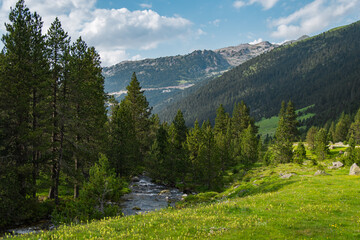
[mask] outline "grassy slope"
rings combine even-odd
[[[273,116],[273,117],[265,119],[263,119],[255,124],[258,126],[259,126],[259,135],[263,137],[264,137],[268,134],[270,136],[274,136],[275,134],[276,129],[278,125],[279,117],[277,116]],[[300,109],[295,112],[299,115],[301,115],[296,119],[300,122],[312,117],[316,115],[313,113],[306,113],[306,111],[310,108],[314,107],[314,105],[310,105],[310,106]]]
[[[327,171],[332,176],[312,176],[318,167],[312,166],[309,160],[308,165],[302,166],[291,164],[285,164],[275,167],[258,167],[248,173],[245,177],[246,181],[238,181],[224,192],[214,197],[212,202],[188,207],[181,209],[167,209],[142,215],[113,218],[82,225],[62,227],[57,230],[36,235],[23,236],[23,238],[36,239],[81,239],[85,238],[102,239],[202,239],[210,238],[215,239],[360,239],[360,176],[348,176],[349,168]],[[297,175],[287,179],[279,179],[279,173],[288,173],[294,171]],[[330,160],[323,164],[329,165]],[[335,156],[337,150],[332,150]]]

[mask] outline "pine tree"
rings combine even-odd
[[[242,157],[242,162],[247,168],[254,164],[258,159],[258,139],[255,134],[254,130],[250,124],[247,129],[245,129],[244,133],[243,133],[241,141],[242,150],[241,159]]]
[[[306,137],[306,142],[308,146],[309,150],[313,151],[315,148],[315,137],[318,131],[316,127],[312,126],[308,131]]]
[[[223,172],[228,169],[228,168],[234,164],[233,153],[234,152],[233,147],[232,140],[231,123],[230,118],[227,118],[227,125],[225,129],[226,131],[225,133],[221,132],[216,132],[215,127],[214,129],[216,145],[219,150],[219,159],[221,163],[221,172]]]
[[[68,67],[68,56],[70,39],[67,33],[61,28],[61,23],[57,17],[48,30],[46,42],[48,58],[50,63],[50,67],[52,83],[52,150],[51,163],[52,167],[51,172],[51,187],[49,193],[49,198],[54,198],[57,205],[59,201],[58,196],[59,176],[60,178],[61,164],[64,153],[64,120],[67,118],[66,113],[67,108],[65,107],[67,98],[66,94],[67,88],[66,70]]]
[[[101,73],[102,69],[100,65],[100,58],[93,47],[89,47],[80,37],[71,47],[71,51],[68,87],[68,102],[69,114],[71,117],[68,121],[67,128],[69,129],[67,137],[73,147],[72,151],[73,169],[70,173],[73,177],[74,181],[74,197],[77,198],[79,193],[79,185],[82,181],[82,176],[81,172],[86,171],[96,160],[95,156],[101,151],[103,141],[105,137],[105,131],[104,127],[106,120],[106,113],[105,104],[106,96],[104,92],[104,78]]]
[[[348,132],[349,140],[352,137],[355,143],[356,144],[360,144],[360,109],[359,109],[355,116],[354,121],[350,126],[349,133]]]
[[[125,184],[118,178],[116,176],[114,169],[112,169],[106,156],[102,154],[100,154],[98,163],[96,163],[90,168],[89,173],[89,180],[85,183],[81,193],[81,199],[93,208],[98,210],[102,216],[105,216],[106,203],[110,201],[116,202],[119,201],[124,192]]]
[[[350,127],[351,121],[350,116],[346,114],[342,113],[342,114],[337,124],[336,124],[334,140],[336,142],[342,141],[346,141],[348,136],[348,132]]]
[[[222,104],[221,103],[217,110],[216,118],[215,119],[214,132],[216,135],[220,134],[220,133],[224,135],[226,134],[229,120],[229,114],[225,112],[225,110]]]
[[[170,149],[169,135],[166,129],[167,129],[166,123],[160,125],[156,135],[156,138],[150,149],[150,151],[147,157],[146,168],[152,178],[156,180],[160,180],[164,182],[172,182],[168,179],[172,179],[171,164],[172,158],[171,160]]]
[[[211,189],[215,190],[219,188],[222,184],[221,177],[221,164],[219,160],[219,151],[216,145],[214,136],[213,131],[208,120],[207,122],[204,122],[201,128],[202,136],[198,152],[199,153],[198,158],[199,169],[202,173],[202,178],[199,183],[203,186],[207,187],[207,189]]]
[[[294,161],[299,164],[302,164],[303,162],[306,158],[306,152],[304,144],[301,142],[300,142],[297,147],[294,154]]]
[[[186,144],[185,144],[188,155],[190,166],[191,169],[189,171],[191,172],[190,177],[191,175],[191,182],[198,182],[203,178],[202,173],[202,168],[201,164],[199,160],[199,150],[202,139],[202,131],[197,120],[196,122],[195,120],[194,127],[190,129],[188,135],[187,134]]]
[[[282,106],[279,115],[279,120],[278,127],[275,134],[274,156],[277,163],[287,163],[292,161],[293,154],[292,147],[292,142],[296,137],[297,132],[295,129],[297,125],[296,113],[290,100],[285,110],[285,102],[282,102]]]
[[[255,122],[253,118],[250,117],[250,110],[245,104],[242,100],[241,103],[239,103],[235,104],[231,120],[232,122],[233,134],[234,138],[240,138],[243,131],[248,128],[249,125],[251,125],[255,133],[257,133],[257,126],[255,126]]]
[[[149,118],[151,114],[151,109],[147,100],[141,88],[139,81],[138,81],[135,73],[133,73],[131,80],[127,88],[127,95],[124,100],[129,107],[131,112],[132,120],[134,124],[136,136],[138,144],[138,149],[140,154],[138,159],[136,159],[138,165],[142,165],[142,162],[145,155],[150,146],[148,144],[148,140],[150,124]]]
[[[10,23],[5,24],[7,33],[2,36],[4,47],[1,57],[0,92],[1,144],[0,149],[1,153],[0,160],[1,167],[7,170],[0,180],[0,191],[4,201],[9,203],[4,213],[11,211],[12,216],[5,221],[20,220],[24,213],[18,212],[28,200],[36,196],[36,180],[38,176],[38,170],[45,161],[48,135],[46,129],[48,127],[47,118],[46,100],[49,95],[50,85],[48,74],[48,66],[45,51],[44,37],[41,33],[42,21],[39,15],[33,13],[25,6],[24,1],[20,0],[16,4],[15,8],[11,8],[9,19]]]
[[[139,158],[139,152],[135,129],[134,123],[132,120],[132,114],[130,108],[127,103],[123,100],[120,104],[116,103],[116,104],[112,106],[112,113],[110,117],[109,126],[109,142],[108,155],[111,163],[115,170],[118,175],[125,176],[129,176],[135,172],[137,159]]]
[[[180,109],[177,113],[170,127],[171,151],[171,156],[173,163],[173,168],[168,170],[173,171],[173,177],[172,182],[175,183],[177,177],[184,181],[187,171],[188,166],[186,156],[185,148],[183,146],[186,140],[187,129],[183,115]]]
[[[296,139],[299,133],[297,128],[299,124],[297,120],[297,115],[294,107],[292,101],[289,101],[287,105],[284,117],[285,119],[286,129],[289,140],[292,142],[296,141]]]
[[[327,139],[326,129],[321,128],[317,133],[315,137],[315,152],[317,156],[318,160],[320,160],[320,161],[325,159],[328,152]]]

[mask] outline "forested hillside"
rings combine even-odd
[[[202,84],[220,75],[231,68],[240,64],[260,54],[271,50],[277,46],[268,42],[262,42],[254,45],[248,44],[241,44],[237,46],[223,48],[216,50],[196,50],[189,54],[134,61],[125,61],[110,67],[106,67],[103,72],[105,79],[105,91],[113,95],[119,100],[126,94],[126,86],[129,84],[132,73],[136,72],[142,87],[146,90],[145,94],[150,104],[154,109],[154,113],[156,113],[173,101],[185,97],[194,90],[192,89],[184,94],[183,90],[195,85],[195,89]]]
[[[359,46],[360,40],[360,21],[347,26],[331,30],[314,37],[305,40],[281,47],[252,59],[226,73],[202,87],[188,97],[173,104],[159,114],[160,118],[168,121],[174,117],[178,108],[183,111],[187,124],[192,124],[196,118],[200,121],[209,119],[213,122],[215,115],[215,109],[222,103],[228,112],[236,102],[245,101],[249,106],[254,117],[258,120],[263,117],[270,117],[277,114],[278,107],[283,100],[292,100],[298,109],[315,104],[311,111],[317,114],[307,124],[319,124],[335,118],[342,112],[354,112],[358,107],[360,103],[359,75],[360,71]]]

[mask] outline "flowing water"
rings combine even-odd
[[[183,193],[175,188],[169,188],[165,186],[152,183],[150,178],[146,176],[139,176],[138,179],[140,181],[132,181],[130,184],[131,193],[124,195],[122,199],[125,201],[121,205],[124,215],[132,215],[137,214],[141,212],[145,212],[152,211],[168,207],[169,206],[174,206],[177,201],[181,200]]]
[[[177,201],[181,200],[183,193],[175,188],[169,188],[163,185],[159,185],[151,182],[150,178],[146,176],[139,176],[137,180],[130,183],[129,188],[131,189],[131,193],[124,195],[122,198],[121,208],[125,216],[129,215],[133,215],[137,214],[141,212],[145,212],[157,210],[171,206],[174,206]],[[33,224],[30,226],[11,229],[5,232],[17,235],[33,232],[38,232],[44,230],[52,229],[55,227],[48,221],[44,221],[43,223]],[[0,236],[1,239],[1,233]]]

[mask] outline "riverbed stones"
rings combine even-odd
[[[350,170],[349,175],[360,175],[360,167],[355,163],[351,166]]]
[[[169,195],[170,194],[170,190],[163,190],[157,195]]]
[[[130,180],[133,182],[139,182],[140,181],[139,177],[135,176]]]
[[[344,166],[344,164],[342,162],[338,161],[336,162],[332,162],[332,166],[329,166],[328,169],[337,169]]]

